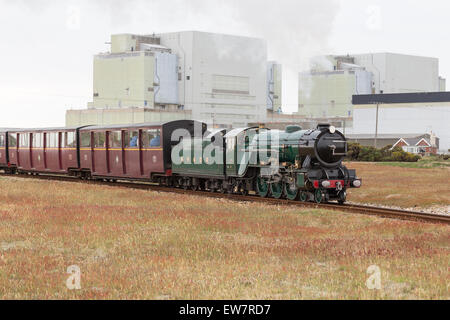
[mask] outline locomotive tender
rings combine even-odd
[[[347,188],[359,188],[361,183],[354,170],[348,169],[341,163],[348,149],[345,137],[332,126],[323,124],[312,130],[303,130],[297,126],[288,126],[285,131],[267,129],[255,127],[228,130],[218,129],[209,132],[205,123],[189,120],[179,120],[165,123],[149,123],[129,125],[91,126],[68,128],[18,129],[0,129],[0,169],[9,173],[54,174],[70,175],[86,179],[123,180],[139,180],[155,182],[168,186],[196,190],[247,194],[252,191],[262,197],[286,198],[290,200],[313,201],[318,203],[336,200],[341,204],[345,202]]]

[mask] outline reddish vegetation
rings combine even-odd
[[[95,298],[198,299],[228,298],[235,299],[386,298],[401,298],[449,299],[448,280],[450,227],[446,226],[385,219],[361,215],[249,203],[241,203],[175,194],[93,185],[0,177],[0,297],[35,299]],[[365,284],[368,277],[367,268],[375,264],[381,268],[382,290],[369,290]],[[81,268],[81,290],[66,289],[67,267],[75,264]]]
[[[374,163],[352,162],[347,164],[348,168],[356,169],[358,176],[363,179],[363,186],[359,189],[351,189],[349,193],[349,201],[364,203],[368,203],[399,206],[404,207],[427,207],[435,205],[450,206],[450,168],[404,168],[396,166],[382,165]]]

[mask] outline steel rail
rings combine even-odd
[[[216,192],[200,191],[163,186],[148,182],[144,182],[139,180],[133,181],[126,181],[118,179],[116,182],[111,182],[99,180],[83,180],[78,178],[59,175],[50,175],[46,174],[32,175],[0,174],[3,176],[48,180],[68,181],[82,183],[106,185],[113,185],[123,187],[181,194],[211,197],[212,198],[222,198],[234,201],[254,202],[258,202],[276,205],[291,205],[305,208],[324,209],[376,216],[387,218],[446,224],[450,224],[450,215],[444,215],[421,212],[382,207],[371,206],[355,204],[346,204],[342,205],[330,203],[319,204],[312,202],[305,202],[282,199],[268,198],[264,198],[251,194],[246,196],[238,194],[220,193]]]

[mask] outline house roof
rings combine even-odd
[[[429,145],[427,146],[431,146],[431,144],[429,140],[425,138],[421,137],[418,137],[414,138],[401,138],[392,146],[394,147],[400,142],[402,141],[406,143],[409,146],[417,146],[422,140],[426,142]]]
[[[408,138],[404,139],[404,140],[407,144],[411,146],[415,146],[418,145],[423,139],[427,144],[431,145],[429,141],[427,139],[423,138]]]

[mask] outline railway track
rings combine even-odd
[[[266,198],[262,198],[256,195],[245,195],[222,193],[214,193],[206,191],[195,191],[162,186],[155,184],[138,181],[137,182],[121,181],[120,180],[112,183],[99,180],[81,180],[77,178],[55,175],[22,175],[2,174],[2,176],[7,176],[23,178],[65,181],[94,184],[107,185],[113,185],[136,189],[142,189],[163,192],[186,194],[216,198],[222,198],[237,201],[266,203],[276,205],[291,205],[306,208],[328,209],[333,210],[361,214],[372,215],[387,218],[392,218],[406,220],[419,221],[431,223],[450,224],[450,215],[441,215],[421,212],[379,207],[354,204],[347,204],[341,205],[330,203],[322,204],[318,204],[311,202],[292,201],[283,199]]]

